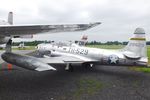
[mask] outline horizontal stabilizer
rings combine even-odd
[[[125,57],[132,59],[137,59],[141,58],[141,56],[134,53],[132,52],[126,51],[123,53]]]

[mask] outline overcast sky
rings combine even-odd
[[[72,23],[85,23],[94,22],[98,21],[103,23],[102,24],[94,28],[87,31],[82,32],[70,33],[46,34],[40,35],[35,35],[33,39],[38,40],[50,40],[65,41],[81,39],[79,38],[84,34],[88,35],[89,41],[94,40],[101,41],[101,42],[118,40],[119,41],[128,41],[128,40],[132,35],[135,29],[135,28],[140,27],[144,28],[147,34],[147,40],[150,40],[150,0],[0,0],[0,18],[3,19],[7,19],[7,15],[9,11],[13,11],[14,15],[14,24],[60,24],[65,23],[63,24]],[[31,41],[32,39],[28,39]]]

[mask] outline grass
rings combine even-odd
[[[24,48],[11,48],[14,50],[35,50],[36,49],[35,46],[28,46]]]
[[[24,48],[12,47],[12,50],[36,50],[35,46],[28,46]],[[5,49],[0,49],[0,50],[4,50]]]
[[[140,67],[129,67],[129,70],[137,71],[146,73],[150,73],[150,68]]]
[[[88,47],[92,47],[106,49],[120,49],[124,47],[124,45],[88,45]],[[146,73],[150,73],[150,68],[142,67],[130,67],[129,69],[134,71],[138,71]],[[150,64],[150,46],[147,46],[147,51],[148,61],[149,66]]]
[[[124,45],[87,45],[87,46],[92,48],[96,48],[109,49],[120,49],[124,47]]]
[[[148,46],[147,49],[148,60],[148,64],[150,64],[150,46]]]
[[[80,98],[82,94],[83,95],[92,95],[98,92],[103,86],[103,84],[98,80],[92,78],[86,77],[88,78],[80,78],[78,82],[77,83],[77,87],[78,87],[76,91],[75,92],[74,96],[78,98]]]

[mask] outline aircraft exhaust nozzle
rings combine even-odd
[[[1,57],[2,57],[3,60],[7,62],[23,68],[31,70],[43,71],[46,70],[56,70],[56,69],[47,64],[40,61],[40,60],[33,57],[32,57],[25,55],[21,55],[9,52],[4,52],[6,53],[3,53]]]

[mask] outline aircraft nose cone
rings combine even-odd
[[[136,28],[135,32],[133,33],[136,34],[145,34],[145,32],[143,28]]]

